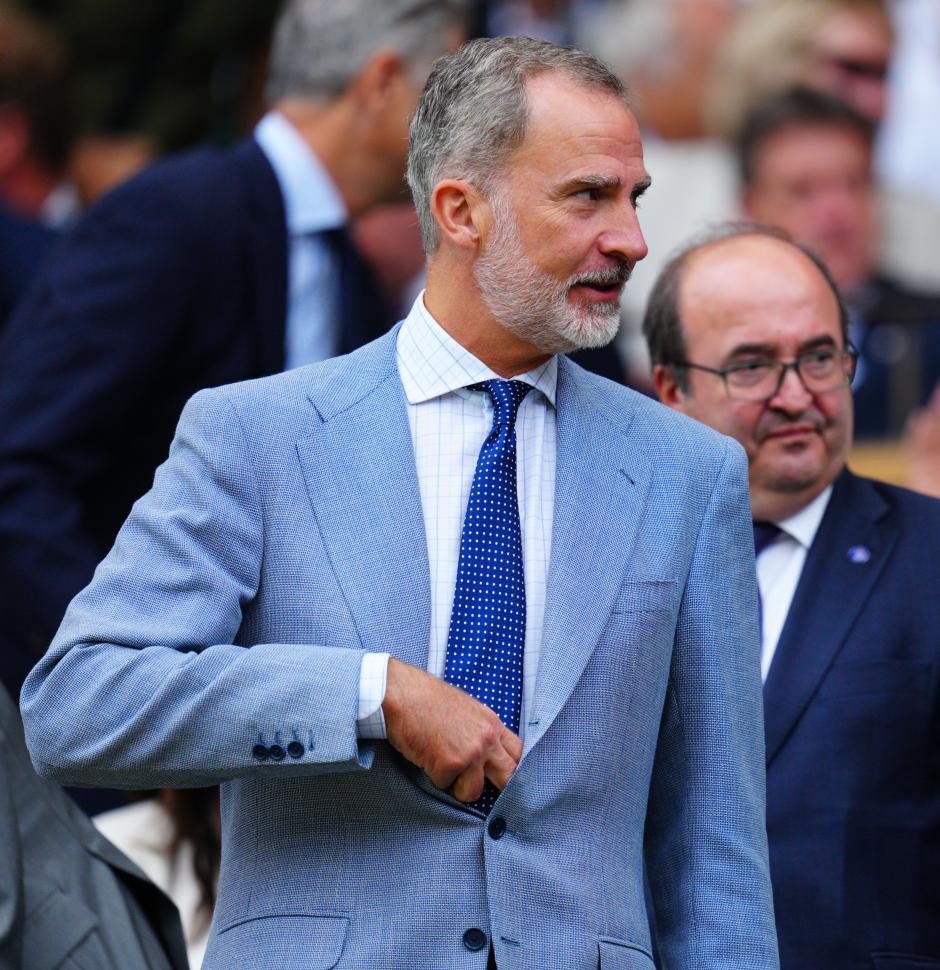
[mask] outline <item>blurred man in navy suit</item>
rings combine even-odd
[[[431,4],[417,0],[292,0],[283,11],[275,32],[267,93],[271,108],[250,138],[230,151],[196,151],[155,166],[110,194],[77,226],[20,306],[0,342],[0,614],[0,676],[14,692],[48,643],[70,599],[89,579],[135,499],[147,490],[169,444],[184,401],[201,388],[265,375],[346,352],[382,333],[393,323],[347,236],[346,223],[375,204],[403,197],[408,122],[433,61],[461,38],[461,7],[457,0]]]
[[[737,439],[748,453],[761,614],[766,736],[768,833],[781,962],[784,970],[904,970],[940,968],[940,684],[940,501],[854,475],[845,466],[854,421],[850,387],[858,355],[847,339],[847,313],[824,264],[782,235],[756,227],[738,226],[713,234],[673,259],[655,285],[644,324],[661,401]]]

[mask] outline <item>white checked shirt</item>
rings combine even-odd
[[[397,364],[405,392],[428,544],[431,594],[431,621],[428,672],[443,677],[463,522],[479,453],[493,423],[493,405],[486,392],[466,390],[467,385],[500,378],[446,333],[426,309],[420,293],[398,335]],[[533,386],[521,403],[516,420],[518,501],[522,532],[526,603],[523,696],[520,730],[523,735],[533,693],[541,646],[554,505],[556,450],[555,396],[557,379],[557,357],[553,357],[541,367],[513,378]],[[388,654],[367,654],[363,661],[360,685],[359,732],[362,737],[386,737],[381,705],[384,696]]]
[[[783,532],[761,552],[757,559],[756,569],[762,609],[761,652],[761,677],[766,680],[807,556],[828,504],[832,491],[831,485],[808,505],[791,517],[775,523]]]

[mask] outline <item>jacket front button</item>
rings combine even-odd
[[[283,760],[285,756],[285,750],[280,744],[274,744],[268,749],[268,753],[272,760],[279,761]]]
[[[269,755],[269,751],[265,745],[258,743],[253,747],[252,752],[253,757],[258,760],[263,761],[267,759]]]
[[[474,952],[481,950],[487,945],[487,936],[480,928],[469,928],[463,935],[463,944],[469,951]]]

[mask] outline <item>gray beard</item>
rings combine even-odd
[[[510,332],[546,353],[565,353],[578,349],[602,347],[611,342],[618,332],[620,321],[620,303],[603,303],[572,306],[568,301],[569,289],[579,283],[608,284],[627,281],[629,269],[625,264],[618,269],[581,274],[561,282],[540,271],[526,255],[520,241],[515,219],[508,207],[494,198],[492,204],[494,219],[494,231],[489,243],[474,265],[474,277],[488,309],[498,323]]]

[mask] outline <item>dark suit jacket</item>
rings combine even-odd
[[[83,813],[57,787],[36,776],[25,747],[19,715],[5,690],[0,686],[0,969],[8,970],[184,970],[188,967],[179,916],[170,901],[125,857],[99,833]]]
[[[56,232],[37,222],[25,219],[0,206],[0,333],[4,328],[5,324],[23,291],[42,263],[57,236]]]
[[[910,491],[842,473],[811,548],[765,686],[769,842],[782,970],[940,970],[940,503]]]
[[[16,694],[27,671],[44,651],[71,597],[88,582],[136,498],[149,489],[156,466],[165,459],[184,401],[202,388],[275,373],[283,368],[287,293],[287,238],[282,197],[273,170],[254,140],[227,152],[200,150],[160,163],[106,196],[64,240],[0,338],[0,617],[0,678]],[[374,289],[363,266],[359,280],[343,280],[343,298],[359,297],[362,332],[342,335],[347,350],[375,336],[379,326]]]

